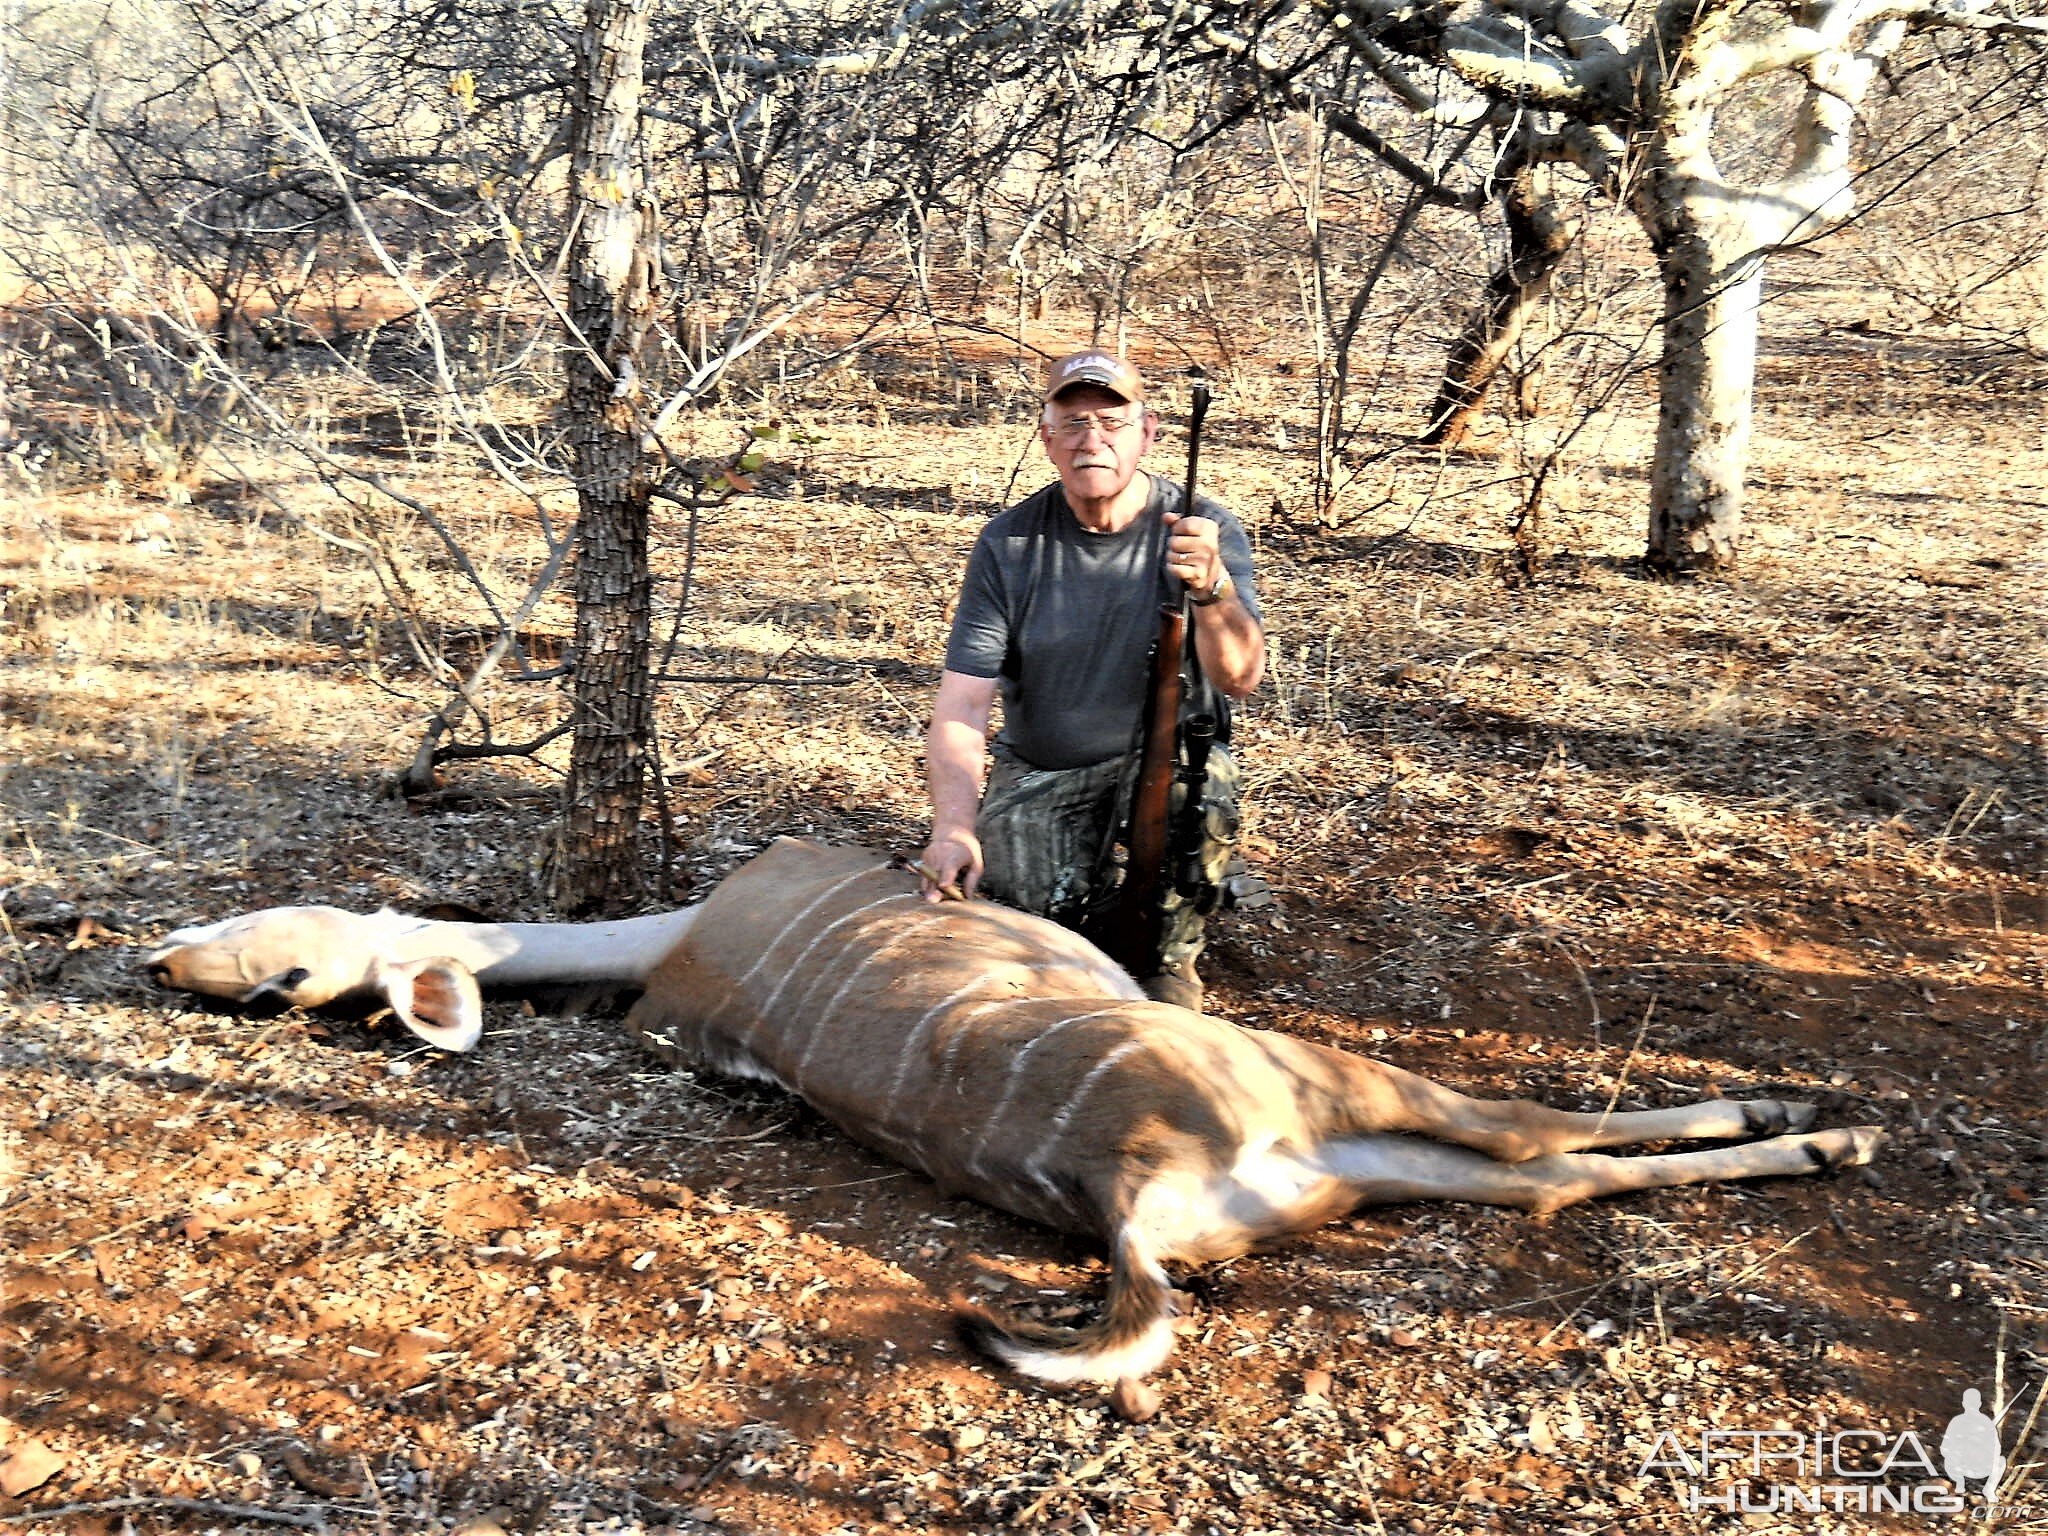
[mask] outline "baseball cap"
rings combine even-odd
[[[1143,404],[1143,382],[1135,368],[1121,357],[1101,349],[1089,349],[1068,354],[1055,359],[1048,365],[1044,397],[1048,403],[1070,387],[1089,385],[1109,390],[1133,404]]]

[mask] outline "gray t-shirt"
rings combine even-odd
[[[1167,534],[1162,514],[1181,510],[1183,487],[1154,474],[1150,499],[1140,515],[1120,533],[1090,533],[1076,520],[1057,482],[989,520],[970,556],[945,660],[946,670],[999,681],[1005,720],[998,739],[1015,755],[1040,768],[1069,768],[1099,763],[1136,749],[1149,682],[1148,658],[1159,628],[1159,608],[1175,596],[1175,585],[1162,568]],[[1206,497],[1197,497],[1198,512],[1220,524],[1220,552],[1242,602],[1259,617],[1249,541],[1235,515]],[[1227,699],[1205,686],[1186,709],[1216,714],[1222,739],[1228,738]]]

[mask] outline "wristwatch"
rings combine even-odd
[[[1221,600],[1229,590],[1232,583],[1230,574],[1226,569],[1207,596],[1195,596],[1190,594],[1189,600],[1194,606],[1201,607],[1211,606]]]

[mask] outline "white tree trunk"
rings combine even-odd
[[[1714,239],[1711,226],[1685,233],[1658,250],[1665,291],[1658,428],[1654,463],[1647,561],[1653,570],[1675,574],[1729,567],[1737,556],[1750,437],[1764,255],[1751,240]]]
[[[1811,239],[1854,209],[1849,153],[1856,112],[1880,61],[1903,37],[1903,22],[1885,22],[1855,51],[1825,48],[1809,61],[1807,89],[1792,123],[1792,166],[1785,175],[1764,185],[1742,186],[1721,177],[1709,144],[1715,108],[1729,87],[1759,68],[1770,39],[1733,40],[1730,11],[1722,11],[1696,29],[1686,48],[1692,67],[1666,100],[1662,123],[1633,203],[1656,252],[1665,291],[1659,420],[1646,562],[1653,571],[1675,575],[1730,567],[1738,554],[1751,427],[1764,263],[1770,252],[1792,241]]]

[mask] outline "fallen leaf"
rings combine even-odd
[[[20,1496],[45,1484],[66,1466],[66,1458],[38,1439],[31,1437],[14,1442],[0,1468],[0,1492],[11,1498]]]

